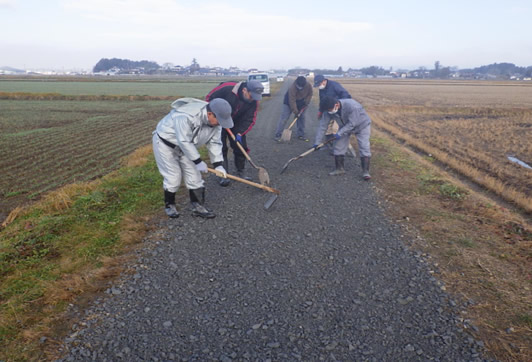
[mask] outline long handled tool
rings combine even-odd
[[[290,124],[288,128],[284,129],[281,136],[281,141],[286,142],[290,141],[291,139],[292,131],[291,129],[294,125],[298,119],[302,114],[305,109],[306,108],[303,108]]]
[[[281,174],[286,170],[288,166],[291,162],[306,156],[311,153],[321,148],[328,143],[334,141],[335,139],[336,138],[332,138],[328,140],[324,142],[323,142],[315,147],[313,147],[296,157],[292,158],[286,162],[281,171]]]
[[[356,152],[350,142],[348,145],[348,149],[352,155],[355,160],[356,163],[357,155],[356,157]]]
[[[233,180],[247,184],[251,186],[259,188],[269,192],[273,194],[264,205],[264,209],[269,209],[276,200],[280,192],[279,190],[263,185],[235,176],[228,174],[225,175],[221,172],[211,168],[206,169],[212,173],[219,177],[232,179]]]
[[[237,144],[241,151],[252,166],[253,167],[258,170],[258,176],[259,180],[262,185],[269,185],[270,183],[269,175],[265,168],[256,166],[254,162],[252,161],[250,157],[241,144],[237,141],[235,136],[232,131],[228,128],[226,128],[226,130],[235,143],[237,143]]]

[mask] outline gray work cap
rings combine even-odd
[[[254,101],[260,101],[262,98],[262,94],[264,90],[264,87],[261,82],[255,80],[251,80],[247,82],[245,87],[246,87],[252,97]]]
[[[214,113],[219,124],[224,128],[232,128],[234,124],[231,116],[232,110],[231,105],[224,99],[220,98],[216,98],[209,101],[209,106],[210,110]]]

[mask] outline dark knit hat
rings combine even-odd
[[[331,110],[335,105],[338,101],[335,97],[329,96],[325,96],[320,100],[320,104],[319,108],[320,112],[325,112]]]
[[[298,76],[295,81],[296,85],[300,87],[304,87],[307,82],[305,77],[303,76]]]

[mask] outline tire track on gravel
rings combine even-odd
[[[145,241],[150,247],[139,253],[138,263],[132,266],[133,276],[120,280],[89,308],[64,345],[69,354],[62,360],[104,360],[261,361],[389,361],[418,360],[471,361],[482,360],[482,342],[477,341],[459,327],[458,308],[429,273],[425,262],[402,244],[399,228],[388,221],[380,209],[370,183],[362,181],[360,169],[351,158],[346,158],[346,175],[333,178],[327,175],[335,163],[326,151],[319,151],[292,163],[283,175],[278,174],[287,160],[311,147],[312,143],[295,140],[281,145],[272,140],[287,83],[281,92],[264,102],[255,127],[248,138],[254,162],[268,170],[273,186],[281,190],[281,196],[268,212],[261,207],[270,195],[250,186],[233,183],[227,188],[218,187],[215,177],[207,177],[207,203],[218,215],[212,220],[195,219],[186,211],[176,220],[161,219],[159,230]],[[315,105],[307,113],[307,137],[312,140],[317,122]],[[248,167],[248,172],[257,180],[256,172]],[[229,172],[235,169],[231,161]]]

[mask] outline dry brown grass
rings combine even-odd
[[[528,212],[532,212],[532,171],[509,161],[506,156],[512,155],[527,163],[532,165],[532,144],[531,140],[532,120],[532,84],[514,83],[411,81],[396,80],[383,82],[349,81],[343,83],[353,96],[363,104],[371,116],[375,126],[388,132],[457,171],[475,182]]]
[[[429,161],[416,153],[389,141],[387,134],[374,129],[372,143],[375,162],[374,181],[392,218],[403,226],[405,236],[412,247],[429,255],[435,275],[445,283],[447,289],[459,302],[472,301],[471,305],[464,309],[462,319],[471,320],[478,328],[478,332],[468,329],[485,343],[490,353],[500,361],[528,361],[532,360],[532,259],[532,228],[523,217],[495,204],[483,195],[471,190],[467,191],[467,196],[455,199],[446,197],[439,192],[440,186],[446,184],[461,190],[468,190],[468,186],[453,178]]]
[[[153,151],[152,152],[152,147],[151,145],[147,145],[136,150],[130,155],[128,157],[124,158],[123,165],[129,167],[135,167],[145,165],[148,160],[149,155],[151,155]]]
[[[386,140],[389,136],[411,148],[399,147],[388,141],[371,144],[376,158],[375,181],[389,205],[388,212],[403,225],[413,247],[427,253],[433,261],[435,274],[459,300],[473,303],[462,311],[464,320],[472,320],[479,332],[471,331],[481,339],[495,358],[502,361],[532,361],[532,229],[530,217],[532,210],[532,172],[507,160],[506,155],[514,155],[528,164],[532,164],[532,84],[517,83],[430,81],[350,81],[342,82],[354,97],[364,105],[374,122],[374,133]],[[455,171],[526,212],[520,215],[498,204],[494,200],[472,190],[468,181],[465,185],[443,170]],[[443,197],[438,188],[443,184],[450,184],[459,189],[468,189],[468,197],[457,199]]]

